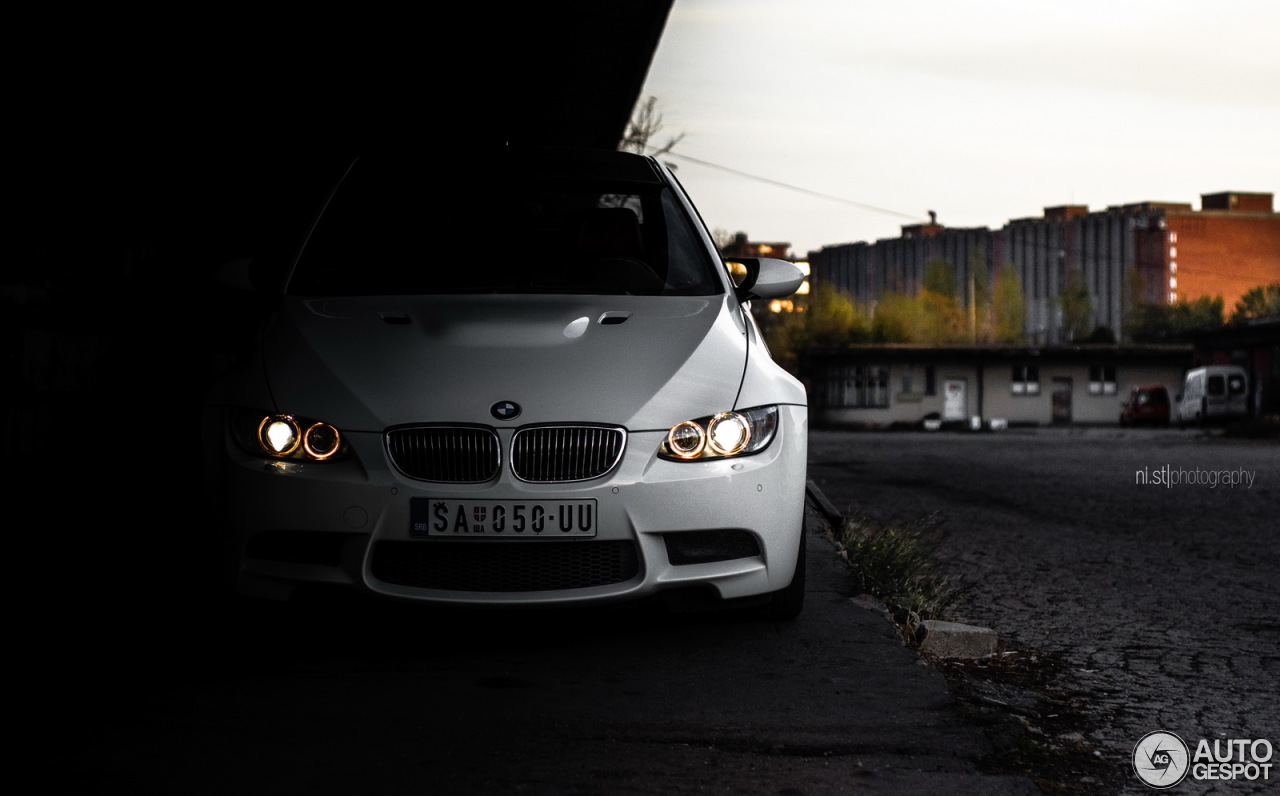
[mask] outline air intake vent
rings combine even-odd
[[[589,588],[626,582],[636,577],[640,570],[639,556],[633,542],[623,540],[581,543],[539,540],[527,542],[424,542],[382,541],[375,544],[371,564],[373,577],[384,582],[417,588],[477,592],[526,592]]]
[[[529,482],[567,482],[588,480],[602,476],[614,468],[620,459],[625,445],[625,430],[616,427],[564,425],[523,428],[516,432],[511,451],[512,470],[519,479]]]
[[[500,453],[497,435],[493,430],[479,427],[453,426],[399,427],[388,431],[386,437],[389,455],[396,468],[408,477],[421,480],[460,483],[472,483],[490,480],[497,475],[500,464]]]

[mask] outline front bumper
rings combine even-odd
[[[406,478],[390,465],[380,433],[348,434],[355,456],[340,462],[289,464],[246,455],[223,437],[212,485],[220,525],[225,529],[234,590],[247,594],[286,598],[301,584],[343,585],[397,598],[445,603],[490,604],[563,603],[636,599],[676,588],[708,587],[722,600],[764,594],[785,588],[794,573],[802,528],[808,415],[804,406],[779,406],[778,434],[766,450],[751,456],[704,462],[670,462],[656,457],[664,432],[630,432],[622,462],[605,477],[573,484],[535,484],[518,481],[506,467],[495,480],[481,484],[431,483]],[[598,513],[595,537],[562,539],[416,538],[410,533],[412,499],[521,501],[592,500]],[[504,450],[509,450],[511,429],[498,430]],[[225,413],[212,409],[211,423],[225,422]]]

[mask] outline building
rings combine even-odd
[[[816,426],[872,426],[914,425],[930,418],[952,423],[988,425],[994,420],[1016,425],[1083,424],[1117,424],[1121,403],[1133,387],[1160,383],[1174,395],[1192,361],[1191,346],[1154,346],[1085,345],[1044,348],[970,346],[870,345],[805,352],[801,368],[809,389],[811,419]]]
[[[814,283],[829,282],[869,310],[886,290],[911,294],[919,291],[926,263],[947,260],[955,270],[959,296],[968,303],[974,280],[984,271],[989,281],[1005,263],[1013,266],[1021,280],[1026,306],[1025,330],[1029,343],[1041,345],[1069,342],[1070,335],[1059,308],[1059,299],[1076,271],[1090,296],[1091,327],[1106,327],[1123,340],[1126,310],[1134,300],[1168,304],[1205,297],[1222,296],[1227,312],[1249,288],[1280,281],[1280,215],[1274,211],[1272,193],[1228,192],[1202,195],[1199,212],[1188,204],[1149,202],[1115,206],[1093,213],[1084,205],[1047,207],[1042,217],[1011,220],[1002,229],[951,229],[935,222],[904,226],[900,238],[825,247],[810,254]]]

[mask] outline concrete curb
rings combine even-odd
[[[837,529],[843,524],[844,518],[813,480],[806,480],[806,492],[816,508],[833,528]]]
[[[923,635],[919,648],[920,654],[942,658],[960,658],[969,659],[985,657],[997,652],[998,640],[996,632],[989,628],[937,620],[925,620],[920,624]]]

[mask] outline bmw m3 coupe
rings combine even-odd
[[[791,617],[801,610],[804,593],[804,507],[807,419],[805,388],[772,361],[749,310],[751,300],[790,296],[804,279],[790,262],[762,259],[725,264],[685,192],[667,168],[652,158],[617,152],[524,151],[507,147],[487,171],[486,184],[440,210],[440,176],[413,158],[362,156],[348,168],[293,256],[253,352],[213,390],[205,409],[211,513],[227,541],[232,583],[240,593],[285,598],[303,584],[330,584],[407,600],[462,604],[559,604],[636,599],[695,590],[718,600],[759,601],[770,616]],[[444,255],[435,243],[461,229],[486,229],[487,239],[453,242],[467,254]],[[464,214],[483,223],[454,224]]]

